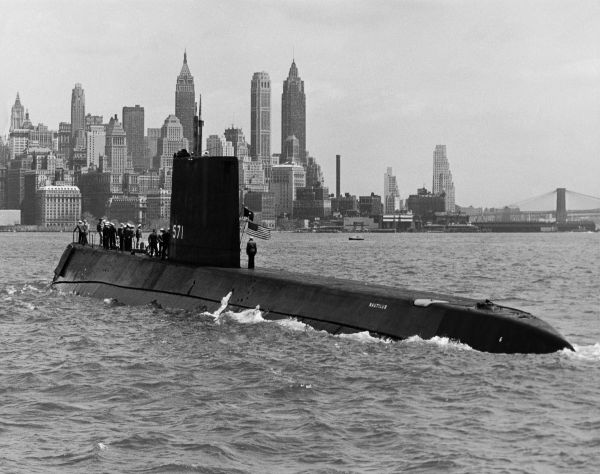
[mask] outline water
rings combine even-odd
[[[544,318],[578,349],[545,355],[497,355],[482,353],[445,339],[385,342],[364,334],[335,337],[293,321],[266,322],[259,311],[200,313],[150,307],[129,307],[59,292],[49,287],[53,270],[70,234],[0,234],[0,458],[1,472],[405,472],[596,472],[600,463],[600,415],[598,392],[600,382],[600,234],[492,234],[366,235],[365,241],[348,241],[345,234],[275,234],[271,242],[258,241],[257,265],[472,296],[519,307]]]

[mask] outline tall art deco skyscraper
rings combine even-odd
[[[269,74],[263,71],[254,73],[251,83],[251,149],[250,153],[253,160],[265,162],[270,162],[271,156],[271,148],[270,144],[271,132],[271,86]]]
[[[187,64],[187,53],[184,51],[184,61],[179,75],[177,79],[175,95],[175,115],[180,121],[183,128],[183,136],[187,139],[189,143],[193,143],[193,122],[196,109],[195,100],[194,81]]]
[[[446,153],[446,145],[436,145],[433,155],[433,194],[438,194],[445,193],[446,197],[446,212],[455,212],[455,191],[453,182]]]
[[[299,151],[300,163],[306,166],[307,162],[306,157],[306,102],[304,90],[304,83],[299,76],[295,62],[293,59],[287,79],[283,82],[282,104],[281,143],[282,157],[288,137],[295,136],[299,142]]]
[[[17,129],[21,129],[25,116],[25,109],[20,100],[19,93],[17,92],[15,103],[12,107],[11,112],[11,122],[9,132]]]
[[[80,83],[76,83],[72,91],[71,106],[71,135],[74,139],[77,135],[79,130],[85,130],[85,94],[81,84]]]

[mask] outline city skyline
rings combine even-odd
[[[157,127],[173,112],[173,86],[185,50],[196,81],[196,94],[203,97],[204,136],[223,133],[232,123],[250,136],[250,101],[247,84],[256,70],[270,75],[273,98],[279,96],[292,59],[297,63],[308,95],[306,121],[309,151],[323,168],[327,187],[334,189],[336,153],[343,156],[341,191],[361,195],[381,192],[381,174],[389,165],[396,170],[401,198],[431,183],[431,150],[438,144],[447,144],[458,205],[491,206],[507,205],[561,186],[590,195],[600,194],[597,177],[600,173],[600,65],[597,57],[599,6],[593,2],[580,2],[577,9],[553,2],[535,2],[513,3],[501,1],[482,5],[476,2],[351,2],[353,8],[339,9],[339,2],[247,2],[225,3],[220,14],[206,2],[175,2],[168,7],[150,1],[138,29],[128,32],[127,25],[140,14],[135,5],[123,4],[120,20],[110,16],[112,2],[99,2],[76,12],[69,1],[53,5],[33,1],[40,16],[30,17],[24,5],[0,1],[5,13],[0,21],[3,33],[0,59],[9,73],[0,78],[0,134],[6,135],[17,92],[34,125],[41,122],[54,131],[70,117],[69,91],[80,82],[86,94],[85,112],[110,117],[129,104],[139,104],[146,109],[146,128]],[[168,40],[156,34],[158,21],[180,26],[179,33]],[[74,16],[74,31],[52,30],[66,10]],[[245,27],[224,34],[223,26],[233,19]],[[272,119],[271,136],[279,140],[281,123]],[[271,117],[280,117],[279,100],[272,100]],[[274,25],[268,34],[252,35],[267,24]],[[189,10],[181,19],[176,7]],[[74,48],[73,35],[83,38]],[[51,74],[36,74],[49,69]]]

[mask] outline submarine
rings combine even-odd
[[[545,321],[527,312],[499,305],[487,300],[482,301],[449,295],[266,268],[245,269],[240,266],[240,207],[238,188],[238,159],[232,156],[222,157],[203,156],[182,150],[174,155],[171,212],[172,236],[169,243],[168,259],[162,260],[143,254],[134,254],[70,243],[64,251],[54,272],[52,287],[77,294],[104,299],[109,298],[128,305],[157,305],[194,311],[216,311],[229,293],[228,308],[237,311],[259,307],[265,320],[293,318],[312,327],[335,335],[368,331],[373,336],[399,341],[416,335],[425,340],[437,336],[469,345],[473,349],[493,353],[548,353],[573,348],[570,343]]]

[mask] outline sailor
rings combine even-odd
[[[109,240],[109,247],[112,249],[116,249],[116,240],[117,232],[115,226],[113,222],[110,222],[109,225],[110,225]]]
[[[250,238],[247,244],[246,249],[246,253],[248,256],[248,269],[254,269],[254,262],[255,256],[257,252],[257,248],[256,244],[252,238]]]
[[[80,233],[82,246],[83,245],[87,245],[88,243],[88,238],[87,238],[89,230],[89,226],[87,222],[84,218],[82,228],[82,233]]]
[[[158,244],[158,237],[155,229],[154,228],[148,238],[149,249],[149,253],[150,257],[152,257],[156,255],[158,255],[157,242]]]
[[[110,222],[105,222],[103,221],[102,233],[101,234],[102,244],[104,249],[107,250],[110,248],[110,237],[111,233]]]
[[[158,250],[157,256],[161,256],[163,251],[163,244],[164,228],[160,228],[159,232],[157,236]]]
[[[122,251],[124,250],[124,225],[122,222],[117,230],[117,236],[119,239],[119,250]]]
[[[164,260],[168,258],[169,245],[171,236],[171,229],[170,227],[165,230],[163,228],[162,240],[161,259]]]
[[[98,222],[96,228],[97,231],[99,236],[99,246],[104,246],[103,243],[103,232],[104,226],[105,224],[103,219],[99,217]]]
[[[80,220],[79,220],[73,232],[78,232],[78,244],[82,244],[82,238],[83,226],[83,222]]]
[[[136,244],[136,249],[139,249],[140,241],[142,238],[142,225],[140,224],[139,223],[135,232]]]

